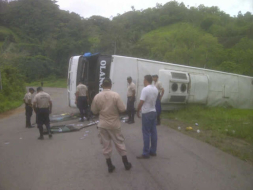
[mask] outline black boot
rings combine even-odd
[[[126,170],[130,170],[132,167],[131,163],[129,162],[128,161],[127,156],[122,156],[122,160],[124,164]]]
[[[113,165],[112,164],[111,159],[110,158],[106,159],[106,160],[108,167],[108,172],[111,173],[115,170],[115,166]]]
[[[40,134],[40,137],[37,139],[42,140],[44,139],[43,134],[43,127],[42,126],[38,126]]]

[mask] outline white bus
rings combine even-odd
[[[162,100],[162,106],[163,110],[170,110],[177,109],[188,104],[200,104],[210,106],[225,106],[243,109],[253,109],[253,77],[246,76],[199,68],[149,60],[114,55],[110,56],[97,54],[86,58],[83,56],[75,56],[70,58],[68,76],[68,98],[70,107],[75,107],[75,97],[76,87],[79,81],[83,81],[88,86],[91,99],[102,90],[101,84],[104,78],[108,77],[112,79],[113,85],[112,90],[118,92],[125,103],[127,102],[127,77],[131,76],[137,87],[136,96],[138,101],[143,85],[143,80],[145,75],[150,74],[152,75],[157,74],[165,90],[165,93]]]

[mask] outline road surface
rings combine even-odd
[[[135,125],[122,124],[123,133],[125,136],[129,160],[133,166],[132,171],[125,171],[120,157],[114,148],[112,159],[113,163],[116,167],[116,171],[111,174],[108,173],[106,163],[101,151],[101,147],[97,134],[97,130],[95,126],[77,132],[61,134],[55,134],[51,141],[46,135],[44,141],[37,140],[39,133],[37,128],[28,129],[24,127],[25,123],[25,119],[24,112],[19,112],[14,115],[0,120],[0,190],[253,190],[253,167],[250,165],[207,144],[180,133],[165,126],[158,126],[158,153],[157,157],[146,160],[137,160],[136,156],[141,154],[143,144],[142,142],[141,123],[138,118]],[[53,114],[72,112],[77,110],[67,107],[67,94],[66,89],[45,88],[45,91],[50,93],[53,98]],[[84,138],[84,134],[89,134],[85,137]]]

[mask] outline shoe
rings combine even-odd
[[[52,134],[49,134],[49,138],[52,138]]]
[[[138,159],[149,159],[151,157],[147,156],[141,155],[136,157]]]
[[[128,124],[132,124],[136,122],[133,121],[129,121]]]
[[[126,170],[130,170],[132,168],[132,164],[129,162],[128,161],[127,156],[122,156],[122,160],[124,164]]]
[[[44,138],[45,137],[41,136],[37,139],[40,140],[44,140]]]
[[[158,155],[155,153],[149,153],[151,154],[149,155],[154,157]]]
[[[108,167],[108,172],[111,173],[115,170],[115,166],[113,165],[112,164],[111,159],[110,158],[106,159],[106,160]]]

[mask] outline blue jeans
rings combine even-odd
[[[143,151],[143,156],[149,156],[151,152],[151,154],[156,154],[157,146],[157,130],[156,126],[157,122],[157,113],[155,112],[150,112],[148,113],[142,114],[142,129],[144,146]],[[151,141],[151,148],[150,145],[150,139]]]

